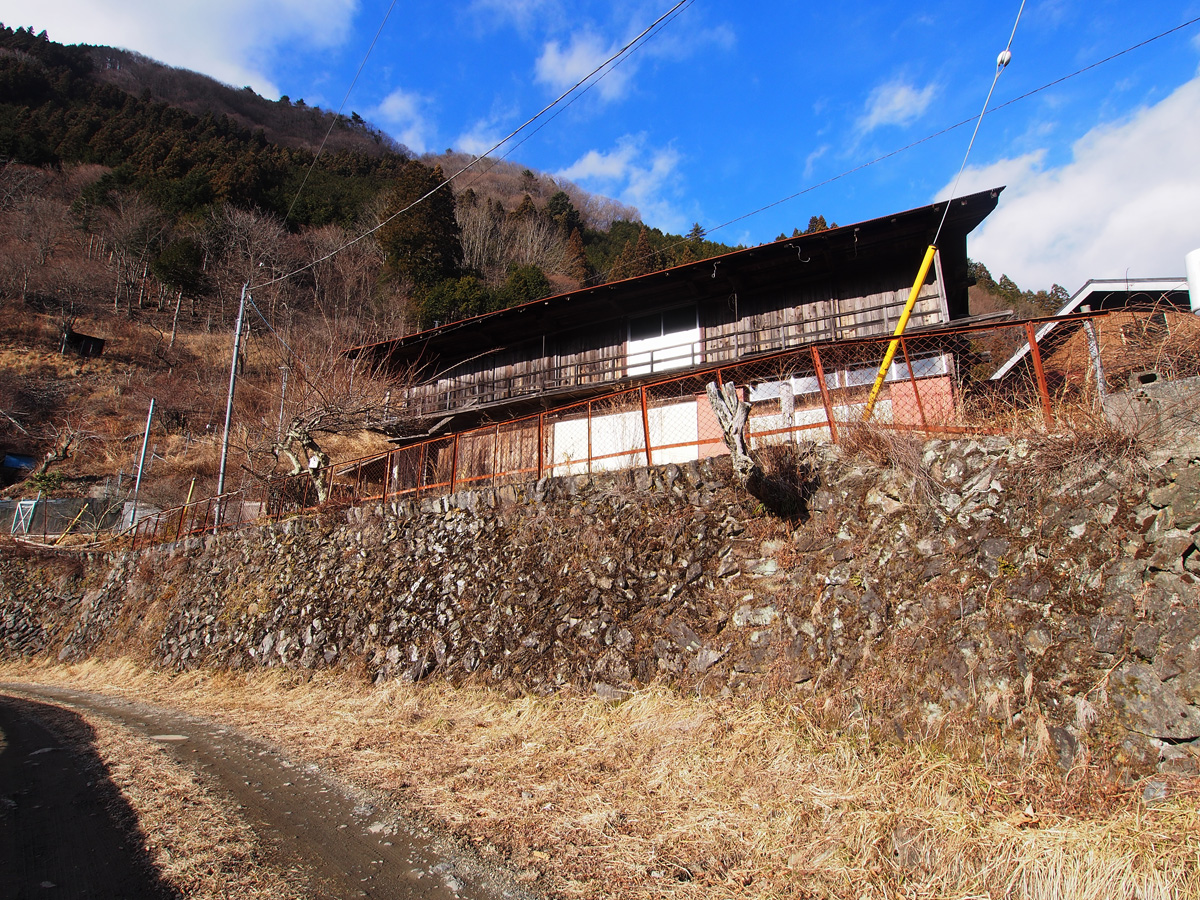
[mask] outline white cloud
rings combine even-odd
[[[557,20],[560,16],[562,3],[558,0],[475,0],[471,5],[471,13],[482,14],[501,22],[509,22],[521,30],[544,23],[548,19]]]
[[[857,130],[863,135],[885,125],[904,126],[916,120],[927,110],[937,93],[937,86],[931,83],[920,89],[899,78],[874,88],[868,98],[865,111],[856,124]]]
[[[592,32],[582,32],[572,36],[565,48],[559,41],[549,41],[535,64],[535,77],[538,82],[547,85],[557,92],[562,92],[576,84],[594,70],[620,47],[606,45]],[[636,69],[635,57],[629,57],[620,65],[609,69],[597,83],[595,89],[604,101],[612,101],[625,97]]]
[[[53,40],[63,43],[105,44],[136,51],[168,64],[202,72],[234,86],[249,85],[264,96],[277,97],[280,92],[268,74],[270,58],[292,43],[318,48],[337,47],[347,39],[360,0],[170,0],[54,0],[5,0],[3,18],[8,26],[31,25],[38,31],[46,29]]]
[[[398,88],[387,95],[381,103],[370,111],[370,118],[382,125],[398,140],[416,153],[423,153],[429,150],[434,136],[434,126],[426,114],[427,99],[419,94]]]
[[[616,147],[608,153],[592,149],[569,167],[556,173],[559,177],[579,182],[585,186],[614,197],[624,204],[635,206],[646,223],[670,232],[681,233],[690,228],[691,220],[677,205],[680,182],[678,169],[683,157],[673,147],[653,148],[647,146],[644,136],[627,135],[619,139]]]
[[[997,209],[969,239],[971,256],[987,265],[994,275],[1007,274],[1023,287],[1037,290],[1058,282],[1072,292],[1090,278],[1181,275],[1185,253],[1200,246],[1200,168],[1196,164],[1196,147],[1200,145],[1200,80],[1198,76],[1158,103],[1141,109],[1123,121],[1097,126],[1073,144],[1071,161],[1059,167],[1046,167],[1044,150],[966,170],[958,189],[959,195],[1008,183]],[[949,185],[938,196],[949,194]]]
[[[607,153],[592,149],[569,167],[557,173],[559,176],[577,181],[599,181],[613,183],[625,180],[633,160],[639,151],[637,139],[627,136],[620,140],[616,149]]]
[[[694,21],[689,21],[690,27],[682,27],[682,19],[679,25],[656,32],[654,39],[645,43],[637,52],[652,58],[659,58],[674,62],[683,62],[699,54],[710,53],[714,50],[726,52],[732,50],[737,44],[737,35],[732,26],[724,23],[709,27],[695,27]],[[646,19],[645,25],[655,18],[651,16]]]
[[[505,136],[495,131],[490,122],[479,122],[471,130],[460,135],[452,144],[456,149],[474,156],[479,156],[491,150]]]
[[[810,179],[815,169],[816,164],[832,147],[828,144],[823,144],[808,154],[805,161],[805,166],[803,172],[803,176],[805,180]]]

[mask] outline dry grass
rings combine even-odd
[[[842,452],[849,457],[858,457],[879,468],[896,472],[910,482],[913,498],[933,503],[941,489],[923,460],[927,439],[911,432],[897,430],[868,423],[851,423],[842,426],[839,443]]]
[[[45,723],[69,743],[88,742],[107,770],[107,775],[129,805],[145,838],[146,852],[166,884],[187,900],[226,900],[231,897],[265,900],[272,898],[299,898],[304,895],[294,887],[298,880],[264,865],[255,832],[232,809],[207,790],[190,770],[172,759],[163,747],[145,739],[103,717],[80,710],[72,710],[92,731],[85,736],[77,721],[49,719]]]
[[[882,741],[853,709],[843,715],[835,702],[820,714],[777,701],[700,699],[647,689],[618,704],[570,695],[513,698],[491,690],[391,683],[373,688],[335,675],[197,673],[173,677],[120,660],[79,665],[11,664],[0,667],[0,677],[69,685],[131,696],[225,720],[359,783],[382,790],[517,870],[555,896],[584,898],[843,897],[1183,898],[1200,896],[1200,810],[1195,783],[1175,782],[1169,800],[1146,806],[1136,785],[1121,789],[1086,770],[1076,770],[1066,782],[1043,763],[980,761],[931,741]]]

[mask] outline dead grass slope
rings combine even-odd
[[[487,858],[507,863],[551,896],[579,898],[921,898],[1186,898],[1200,895],[1200,784],[1164,776],[1153,787],[1103,780],[1085,764],[1063,775],[1052,762],[1052,747],[1031,745],[1026,756],[985,757],[949,729],[904,742],[886,734],[855,699],[831,695],[795,704],[764,695],[718,700],[650,687],[616,704],[567,692],[542,698],[446,684],[366,686],[337,675],[275,672],[168,675],[125,659],[69,666],[31,662],[0,665],[0,678],[86,688],[171,706],[229,722],[358,783],[388,792],[409,808],[473,844]]]

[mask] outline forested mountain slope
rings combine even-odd
[[[412,205],[472,160],[455,152],[419,159],[353,113],[343,117],[286,99],[274,101],[114,48],[60,45],[43,33],[0,26],[0,341],[0,451],[54,458],[43,489],[94,490],[97,480],[131,470],[149,399],[156,398],[160,491],[162,503],[213,488],[215,435],[221,425],[232,327],[242,286],[250,282],[252,301],[234,416],[239,453],[235,485],[275,471],[285,424],[320,408],[344,411],[353,398],[360,417],[341,415],[333,432],[353,432],[374,392],[339,369],[340,348],[606,280],[627,277],[732,249],[707,240],[698,225],[686,238],[645,227],[635,210],[512,162],[484,160],[419,204]],[[74,330],[107,341],[102,358],[82,361],[62,354],[64,335]],[[285,389],[280,366],[293,373]]]

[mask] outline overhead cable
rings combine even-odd
[[[1011,48],[1026,0],[1022,0],[1006,48],[997,57],[994,76],[976,123],[961,165],[954,181],[935,235],[932,244],[936,246],[947,217],[952,201],[957,192],[958,185],[967,164],[972,149],[1000,76],[1012,60]]]
[[[353,79],[344,96],[342,101],[333,117],[327,130],[310,165],[306,171],[304,177],[293,198],[284,219],[285,223],[289,219],[310,176],[317,163],[334,128],[340,120],[346,104],[394,8],[397,0],[392,0],[377,31],[361,61]]]
[[[630,41],[537,113],[482,154],[405,207],[395,212],[372,227],[324,256],[287,273],[254,286],[260,288],[291,278],[327,260],[376,232],[395,219],[409,211],[443,189],[482,160],[530,126],[596,75],[630,52],[657,26],[682,7],[688,4],[693,0],[680,0],[676,4]]]
[[[710,234],[788,202],[812,191],[888,159],[975,121],[975,116],[948,126],[903,146],[846,170],[822,181],[706,230],[705,234]],[[1190,26],[1200,22],[1200,15],[1181,24],[1045,84],[987,109],[987,113],[993,113],[1058,85]]]
[[[517,142],[513,144],[500,156],[493,158],[488,155],[487,160],[493,164],[487,168],[477,172],[477,177],[470,185],[475,185],[483,174],[491,170],[496,163],[504,160],[558,117],[618,67],[628,60],[630,56],[624,56],[584,87],[551,116]],[[686,0],[686,2],[678,5],[651,27],[643,44],[647,43],[672,21],[692,4],[695,0]]]

